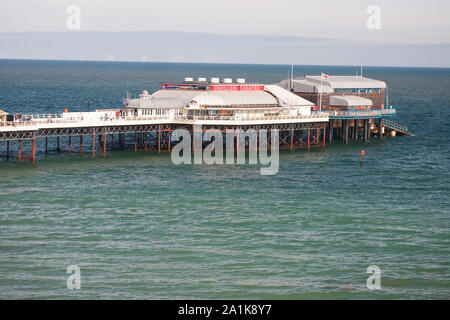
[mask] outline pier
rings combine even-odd
[[[15,159],[19,162],[28,160],[35,164],[37,144],[47,153],[51,151],[58,153],[65,153],[69,156],[76,154],[87,154],[94,158],[98,155],[106,157],[108,150],[131,148],[135,152],[170,152],[174,145],[170,133],[179,128],[187,129],[191,134],[198,133],[198,127],[202,127],[202,133],[209,129],[215,129],[225,134],[227,130],[244,130],[253,129],[257,132],[261,129],[271,130],[275,129],[279,130],[280,144],[280,149],[285,149],[310,148],[325,145],[326,128],[328,123],[328,115],[324,114],[317,115],[290,117],[273,117],[269,119],[237,119],[230,117],[194,117],[190,119],[163,117],[126,117],[114,119],[100,119],[96,121],[77,121],[67,120],[51,115],[53,121],[43,120],[16,121],[0,123],[0,141],[6,144],[2,158],[7,159]],[[49,144],[50,137],[55,140],[53,146]],[[15,151],[11,147],[11,142],[16,142]],[[41,119],[47,119],[49,115],[42,115]],[[258,148],[265,148],[269,146],[258,145]],[[66,149],[62,150],[63,141]]]
[[[93,157],[100,155],[106,158],[108,150],[127,149],[136,152],[170,152],[176,142],[171,139],[172,132],[181,128],[188,130],[192,135],[211,129],[218,130],[224,135],[235,134],[233,149],[238,150],[243,148],[248,150],[249,142],[239,137],[239,133],[252,129],[257,133],[263,129],[269,131],[267,145],[262,145],[258,140],[256,149],[270,149],[270,131],[278,130],[279,148],[292,151],[301,148],[308,150],[314,147],[323,147],[337,139],[347,144],[350,139],[368,141],[373,134],[381,138],[387,133],[394,137],[397,133],[408,135],[408,129],[388,119],[397,115],[396,109],[373,106],[361,97],[347,96],[332,96],[328,98],[330,106],[335,103],[333,99],[340,101],[336,104],[346,104],[345,108],[333,108],[329,106],[318,110],[314,103],[278,85],[250,84],[243,79],[226,79],[213,78],[209,81],[199,77],[197,81],[187,77],[184,82],[170,83],[162,82],[161,89],[152,94],[145,90],[135,99],[125,98],[120,109],[102,109],[89,112],[70,112],[66,109],[61,114],[39,114],[10,116],[4,113],[0,122],[0,142],[5,143],[1,157],[8,160],[15,159],[19,162],[26,160],[36,163],[36,149],[42,150],[45,154],[50,152],[65,153],[69,156],[76,154],[87,154]],[[361,103],[366,103],[367,107],[360,109]]]

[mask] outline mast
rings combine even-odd
[[[386,87],[386,107],[389,108],[389,94],[387,84]]]
[[[323,72],[321,72],[320,85],[320,92],[319,101],[320,99],[319,108],[319,112],[321,112],[322,100],[322,86]]]
[[[291,91],[294,91],[293,80],[294,79],[293,74],[293,64],[291,64]]]

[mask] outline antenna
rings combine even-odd
[[[294,79],[293,72],[294,68],[292,63],[291,65],[291,91],[294,91],[293,80]]]
[[[389,95],[388,86],[386,86],[386,107],[389,108]]]

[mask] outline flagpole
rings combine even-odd
[[[322,98],[322,85],[323,73],[321,73],[320,89],[320,94],[319,101],[320,99],[319,106],[319,112],[321,112]]]
[[[294,91],[293,78],[293,63],[291,66],[291,89],[292,93]]]

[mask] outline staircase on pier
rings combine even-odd
[[[386,129],[389,131],[396,131],[398,134],[408,136],[406,135],[411,135],[408,130],[409,130],[408,127],[401,125],[391,120],[385,119],[384,117],[383,122],[383,124],[385,128],[386,131]]]

